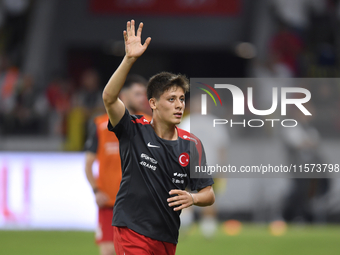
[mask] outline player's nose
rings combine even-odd
[[[183,100],[182,102],[179,98],[178,100],[177,98],[175,106],[177,110],[178,109],[182,109],[184,106]]]

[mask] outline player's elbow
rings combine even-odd
[[[102,96],[103,102],[106,108],[112,105],[116,102],[118,97],[116,96],[110,95],[104,88],[103,94],[102,92]]]
[[[209,198],[208,206],[210,206],[214,204],[215,202],[215,195],[213,190],[211,188],[210,200]]]

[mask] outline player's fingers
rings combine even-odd
[[[179,200],[168,204],[170,207],[178,205],[180,205],[188,203],[188,201],[186,200]]]
[[[176,207],[172,210],[177,211],[178,211],[186,208],[190,206],[189,204],[183,204],[180,206]]]
[[[167,201],[167,202],[171,202],[185,199],[186,198],[182,195],[176,195],[178,196],[168,198]]]
[[[135,34],[135,21],[133,20],[131,20],[131,35],[134,36]]]
[[[184,205],[180,205],[182,206],[176,207],[172,210],[177,211],[187,208],[189,206]]]
[[[143,45],[144,48],[146,49],[149,45],[151,41],[151,37],[148,37]]]
[[[131,23],[129,20],[127,23],[127,29],[126,27],[127,35],[130,36],[131,36]]]
[[[127,31],[125,30],[124,29],[123,34],[124,40],[127,41],[128,39]]]
[[[169,194],[171,195],[178,194],[183,194],[185,191],[177,189],[172,189],[174,190],[170,190]]]
[[[137,36],[140,37],[141,37],[143,25],[142,21],[139,25],[137,32]]]
[[[176,201],[168,204],[170,207],[178,205],[181,205],[183,203],[180,201]]]
[[[167,202],[171,202],[176,201],[180,198],[177,196],[173,197],[171,197],[167,199]]]

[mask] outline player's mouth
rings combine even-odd
[[[176,118],[181,118],[182,116],[182,112],[177,112],[175,113],[174,114]]]

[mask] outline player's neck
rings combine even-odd
[[[174,124],[169,125],[169,124],[159,121],[158,122],[156,118],[155,120],[154,117],[150,123],[154,130],[157,135],[158,136],[163,139],[168,140],[176,140],[178,139],[178,135],[176,127]]]
[[[136,110],[130,107],[127,107],[128,110],[130,115],[137,115],[138,113]]]

